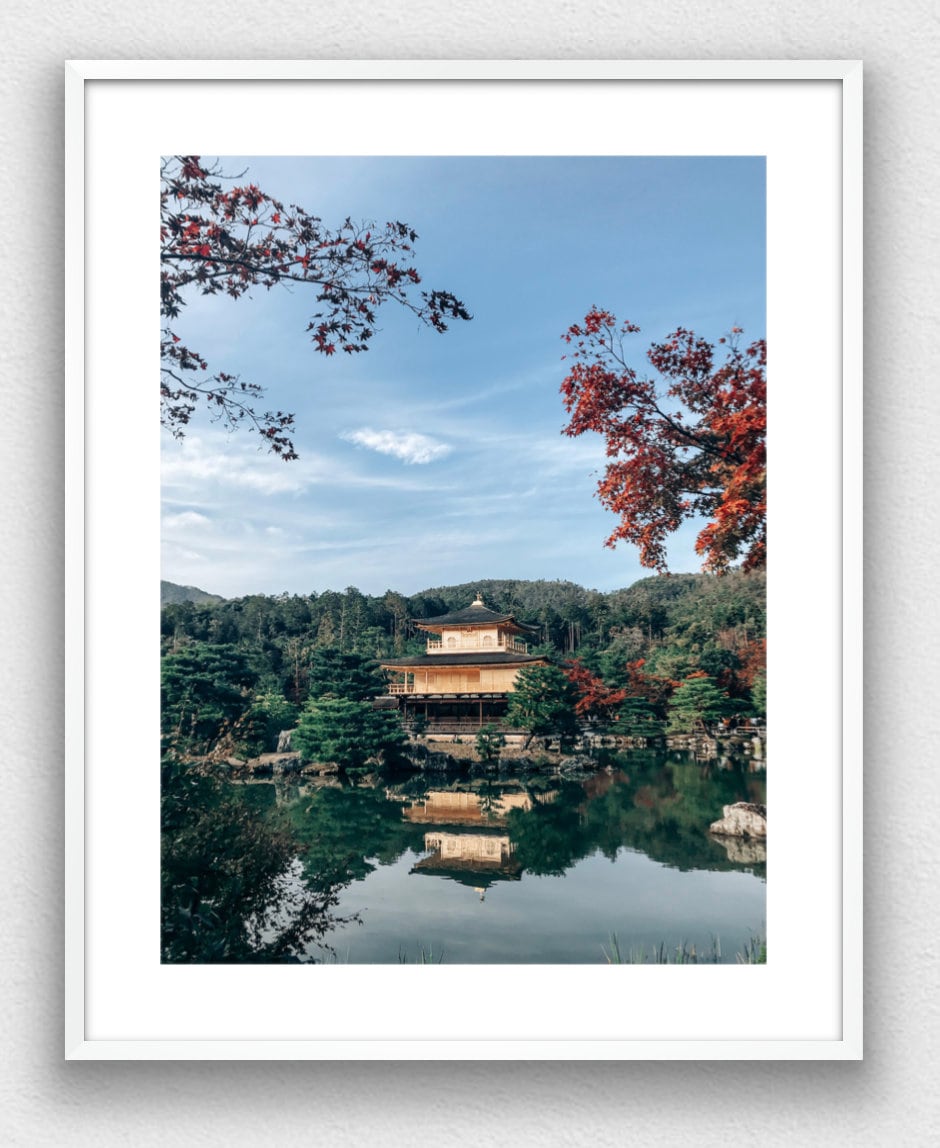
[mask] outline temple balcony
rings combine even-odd
[[[492,638],[488,636],[450,636],[445,639],[427,640],[427,654],[458,653],[472,651],[510,652],[525,655],[529,652],[526,642],[510,637]]]
[[[504,688],[489,686],[484,688],[477,682],[449,682],[428,684],[420,679],[417,683],[410,681],[389,683],[387,687],[387,695],[416,695],[437,698],[445,697],[478,698],[488,699],[505,697],[511,688],[508,683]]]

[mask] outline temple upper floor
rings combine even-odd
[[[442,654],[475,651],[500,651],[524,654],[528,652],[528,644],[511,634],[494,627],[485,629],[475,628],[466,630],[444,628],[438,636],[428,638],[426,646],[427,654]]]
[[[527,655],[529,645],[516,635],[536,636],[537,628],[516,621],[512,614],[501,614],[487,608],[479,595],[469,607],[448,614],[416,621],[417,626],[430,634],[427,643],[427,654],[441,654],[480,651],[500,651]]]

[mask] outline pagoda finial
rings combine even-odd
[[[477,590],[475,598],[471,605],[483,607],[484,605],[481,594],[479,590]]]

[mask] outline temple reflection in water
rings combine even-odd
[[[514,856],[514,846],[509,834],[499,832],[511,810],[530,811],[534,804],[532,794],[522,791],[488,789],[483,792],[460,790],[432,790],[403,806],[402,815],[407,822],[449,827],[426,832],[423,845],[428,854],[411,868],[411,873],[436,876],[472,887],[483,901],[487,889],[495,882],[520,880],[523,868]],[[551,801],[556,795],[551,791],[539,796],[538,801]],[[476,832],[454,831],[458,826],[473,828]]]
[[[489,886],[498,881],[520,880],[523,867],[513,858],[513,845],[508,835],[479,834],[461,834],[442,831],[425,833],[424,844],[430,855],[415,864],[411,873],[438,876],[473,887],[482,901]]]
[[[493,793],[482,793],[454,790],[432,790],[403,809],[403,818],[414,823],[453,824],[502,824],[511,809],[530,810],[534,804],[531,795],[525,792],[501,791]],[[555,793],[549,791],[540,800],[551,800]]]

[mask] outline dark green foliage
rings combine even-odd
[[[739,709],[726,693],[718,688],[713,679],[706,676],[685,679],[675,691],[670,702],[668,728],[669,732],[690,732],[698,726],[710,728]]]
[[[292,744],[306,761],[337,764],[342,770],[362,769],[371,758],[393,758],[406,742],[396,713],[372,709],[371,703],[343,698],[325,697],[308,702],[293,736]]]
[[[165,606],[162,615],[163,651],[174,656],[195,642],[234,646],[250,659],[250,667],[266,680],[265,691],[274,690],[297,704],[329,694],[361,701],[385,691],[381,678],[373,675],[375,659],[422,653],[427,636],[414,621],[466,607],[479,590],[489,607],[539,627],[528,639],[531,652],[553,657],[574,654],[612,690],[628,685],[627,664],[643,659],[643,673],[676,681],[703,670],[736,700],[738,713],[752,708],[751,686],[755,679],[754,651],[765,634],[765,582],[763,573],[731,570],[721,576],[685,574],[647,577],[624,589],[603,594],[563,581],[488,580],[426,590],[409,598],[391,590],[380,596],[365,595],[355,587],[309,595],[250,596],[218,602],[185,601]]]
[[[231,729],[248,708],[250,688],[256,680],[256,675],[250,667],[246,654],[232,646],[194,643],[164,657],[161,674],[161,702],[162,732],[167,743],[179,749],[204,751]]]
[[[617,721],[613,728],[617,734],[637,738],[655,738],[664,734],[665,724],[659,717],[653,704],[644,698],[636,697],[627,697],[621,704],[617,712]]]
[[[302,861],[309,880],[315,887],[363,879],[380,864],[392,864],[409,848],[420,854],[423,847],[424,827],[403,820],[400,804],[387,799],[384,788],[357,787],[321,788],[287,806],[294,839],[303,847]]]
[[[756,678],[751,691],[751,697],[753,709],[755,714],[761,717],[766,717],[766,675],[762,674]]]
[[[491,723],[487,723],[480,728],[476,735],[475,742],[477,753],[482,762],[488,763],[497,762],[500,756],[501,750],[506,743],[505,736]]]
[[[250,757],[276,751],[279,733],[294,727],[300,711],[299,707],[289,702],[280,694],[271,692],[256,694],[250,707],[235,731],[236,749],[239,754]]]
[[[422,853],[428,825],[403,820],[401,807],[426,795],[428,780],[414,775],[388,790],[388,782],[300,791],[276,786],[223,784],[168,760],[163,766],[162,960],[171,962],[294,961],[327,946],[331,929],[342,922],[333,915],[340,889],[383,865],[392,864],[407,852]],[[530,874],[560,874],[595,851],[613,859],[624,847],[639,850],[662,864],[685,870],[739,870],[743,867],[702,829],[721,815],[722,805],[742,800],[766,802],[763,775],[693,763],[686,754],[634,750],[611,772],[596,773],[582,783],[535,775],[522,782],[533,801],[530,809],[512,808],[504,818],[516,861]],[[483,809],[499,810],[503,791],[518,792],[519,783],[473,782]],[[763,878],[766,863],[752,860],[745,867]]]
[[[345,653],[334,646],[316,648],[312,654],[309,667],[309,693],[311,698],[335,697],[358,701],[371,699],[383,691],[384,681],[374,660],[357,653]]]
[[[508,704],[506,723],[527,731],[530,739],[536,736],[558,736],[565,742],[577,736],[578,726],[574,711],[578,698],[577,691],[562,670],[555,666],[526,666],[519,672]]]
[[[693,574],[647,577],[627,588],[603,594],[563,581],[487,580],[426,590],[409,598],[391,591],[381,596],[363,595],[357,588],[306,595],[252,596],[213,603],[184,602],[164,606],[162,632],[167,643],[189,640],[225,640],[265,651],[266,671],[286,676],[287,642],[297,638],[312,649],[319,644],[372,658],[421,651],[426,636],[411,621],[466,607],[479,590],[488,606],[541,627],[529,642],[562,653],[571,652],[572,639],[583,654],[609,652],[616,663],[651,657],[661,647],[677,646],[696,659],[707,642],[732,651],[765,634],[764,574],[731,571],[721,576]]]
[[[763,775],[744,775],[740,772],[696,764],[680,753],[655,751],[632,751],[624,760],[625,771],[600,779],[599,792],[584,807],[582,830],[588,842],[612,860],[626,841],[653,859],[679,869],[734,869],[722,846],[703,833],[703,827],[721,816],[723,805],[742,800],[761,801],[766,794]],[[754,862],[752,868],[762,877],[765,873],[765,862]]]
[[[728,870],[738,867],[728,858],[724,848],[703,832],[703,827],[721,816],[723,805],[743,800],[762,802],[766,795],[763,776],[699,765],[680,753],[636,749],[618,760],[624,768],[593,776],[586,784],[552,781],[553,792],[543,793],[530,810],[511,810],[506,821],[516,850],[514,855],[528,872],[560,872],[597,849],[612,860],[625,845],[638,849],[663,864],[683,870],[699,869]],[[759,876],[765,876],[765,862],[754,862],[751,866]]]
[[[530,810],[510,810],[507,819],[507,827],[514,846],[514,856],[526,871],[536,875],[561,875],[579,859],[590,852],[592,843],[584,831],[577,806],[570,801],[554,801],[534,802]]]
[[[245,791],[227,787],[177,762],[165,760],[162,767],[161,822],[161,960],[165,963],[293,962],[305,958],[307,948],[320,942],[339,921],[330,913],[337,903],[338,884],[329,880],[299,881],[296,863],[298,845],[286,826],[250,807]]]

